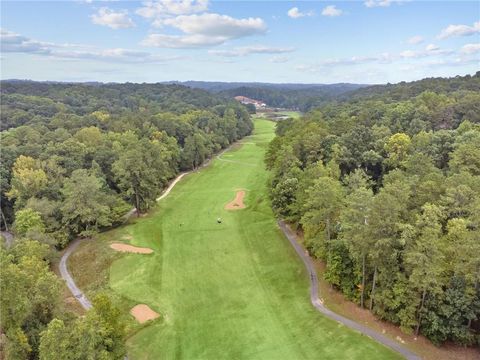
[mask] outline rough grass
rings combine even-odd
[[[267,175],[262,164],[266,144],[273,136],[273,123],[257,119],[255,134],[245,141],[250,143],[228,153],[227,159],[237,163],[216,160],[207,168],[185,177],[151,214],[128,225],[100,235],[94,243],[102,249],[98,256],[104,257],[103,262],[89,259],[89,263],[102,263],[96,271],[105,274],[105,263],[110,265],[109,289],[121,300],[126,312],[131,304],[144,303],[162,315],[162,319],[141,328],[128,341],[130,359],[396,359],[401,358],[397,354],[368,338],[324,317],[313,309],[309,301],[308,277],[302,263],[277,227],[267,199]],[[126,234],[132,237],[126,241],[137,246],[153,248],[154,253],[150,255],[107,253],[109,242],[125,239]],[[237,188],[248,189],[245,201],[247,208],[234,212],[223,210]],[[82,263],[77,256],[71,266],[76,279],[81,273],[74,267]],[[87,244],[81,249],[86,257],[91,250]],[[100,287],[106,280],[102,276],[93,288]],[[92,288],[87,279],[80,279],[87,289]],[[221,224],[216,223],[219,216],[223,219]]]

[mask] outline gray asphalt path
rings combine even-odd
[[[73,295],[79,302],[83,308],[87,310],[92,308],[92,304],[81,290],[77,286],[68,270],[67,266],[67,262],[69,257],[75,250],[82,241],[86,241],[83,239],[76,239],[70,243],[63,255],[61,259],[59,264],[59,268],[61,276],[65,281],[67,286],[70,290]]]
[[[396,351],[409,360],[421,360],[420,357],[397,342],[385,336],[370,328],[337,314],[325,307],[319,298],[319,291],[317,274],[311,258],[306,254],[302,246],[297,242],[295,233],[288,227],[284,221],[279,220],[278,225],[304,263],[309,274],[310,282],[310,299],[313,306],[320,312],[326,316],[359,332],[370,337],[380,343]]]
[[[81,242],[86,240],[82,239],[76,239],[69,244],[64,253],[59,264],[59,268],[61,276],[65,281],[67,286],[70,290],[73,295],[79,302],[83,308],[87,310],[93,306],[86,296],[77,286],[68,270],[67,266],[67,262],[69,257],[76,249]],[[196,170],[192,170],[192,171],[179,174],[171,183],[168,187],[156,201],[160,201],[161,200],[168,195],[175,185],[186,175]],[[125,216],[125,222],[136,212],[136,208],[132,208]],[[207,160],[200,168],[208,166],[211,160]],[[221,152],[220,155],[229,150],[230,146]],[[8,245],[8,239],[6,240]]]
[[[68,288],[84,309],[88,310],[88,309],[92,308],[92,304],[86,296],[77,286],[67,268],[67,262],[69,257],[76,249],[80,243],[86,240],[78,238],[69,244],[60,261],[59,268],[61,276],[65,281]],[[177,183],[187,174],[196,170],[182,173],[177,176],[163,193],[156,201],[159,201],[166,197]],[[126,221],[137,211],[134,207],[125,215]],[[204,168],[210,164],[211,160],[210,158],[199,168]],[[231,146],[222,151],[219,155],[220,155],[230,149]],[[9,239],[5,236],[7,244],[9,244]],[[124,360],[128,360],[128,356],[124,356]],[[11,240],[13,243],[13,235]]]
[[[11,247],[13,244],[14,240],[14,236],[11,232],[7,231],[0,231],[0,235],[3,237],[4,237],[7,249]]]

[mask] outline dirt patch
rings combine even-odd
[[[153,253],[153,250],[149,248],[138,247],[126,244],[120,243],[113,243],[109,246],[116,251],[133,253],[144,254],[149,254]]]
[[[238,190],[236,194],[236,196],[234,200],[226,204],[225,207],[226,210],[235,210],[242,209],[246,207],[243,201],[244,197],[246,193],[244,190]]]
[[[140,304],[135,306],[130,310],[130,314],[135,317],[135,318],[138,322],[142,324],[150,320],[153,320],[159,317],[161,315],[153,311],[148,305],[142,304]]]

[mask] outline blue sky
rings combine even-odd
[[[68,1],[1,1],[1,79],[15,78],[39,80],[75,81],[155,82],[173,80],[237,81],[319,83],[353,82],[358,83],[380,83],[416,80],[426,77],[462,75],[480,70],[480,1],[397,1],[393,0],[331,1],[227,1],[181,0],[119,1],[72,0]]]

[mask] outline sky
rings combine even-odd
[[[51,1],[3,1],[1,5],[1,79],[22,79],[60,81],[144,82],[148,83],[175,80],[230,81],[288,83],[394,83],[438,76],[447,77],[476,73],[480,68],[480,1],[424,1],[367,0],[349,1],[230,1],[196,0],[101,1],[91,0]]]

